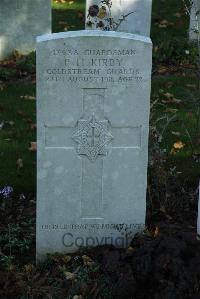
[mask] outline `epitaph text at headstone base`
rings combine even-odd
[[[120,0],[108,1],[113,4],[110,8],[106,5],[104,1],[98,0],[86,0],[86,24],[85,28],[89,30],[90,29],[105,30],[114,30],[114,32],[117,27],[116,31],[124,32],[142,35],[146,36],[150,36],[151,22],[152,0]],[[112,18],[114,26],[110,29],[110,17]],[[93,5],[94,9],[90,10]]]
[[[71,252],[76,250],[81,246],[93,246],[107,244],[112,244],[118,247],[127,247],[135,233],[142,230],[145,224],[146,198],[146,184],[148,141],[151,64],[151,42],[149,38],[122,33],[93,31],[82,31],[76,32],[55,34],[39,38],[37,52],[38,152],[38,165],[37,246],[38,259],[46,253],[57,251],[62,252],[66,251]]]
[[[0,3],[0,60],[6,58],[7,56],[12,54],[15,49],[22,54],[26,54],[36,49],[36,36],[43,34],[50,33],[51,31],[51,0],[15,0],[9,1],[5,0],[1,0]]]

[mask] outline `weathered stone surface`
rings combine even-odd
[[[62,251],[74,251],[80,246],[90,246],[108,244],[112,244],[118,247],[126,247],[136,232],[142,230],[145,222],[146,198],[146,182],[148,151],[149,112],[150,102],[151,62],[152,45],[150,39],[135,35],[122,33],[95,31],[79,31],[38,37],[37,54],[38,150],[38,165],[37,244],[38,258],[47,252]]]
[[[190,21],[189,36],[190,40],[197,40],[198,38],[198,34],[200,37],[200,0],[194,0],[191,8],[190,15]]]
[[[99,0],[86,0],[86,29],[101,29],[108,30],[110,26],[108,19],[110,15],[111,15],[115,22],[120,24],[120,26],[117,26],[117,31],[125,32],[147,36],[151,35],[150,34],[151,24],[151,18],[152,0],[116,0],[112,1],[111,9]],[[90,7],[94,5],[94,8],[97,6],[101,9],[99,11],[94,9],[93,10],[89,12]],[[120,22],[123,18],[122,16],[127,16],[124,21]],[[89,22],[92,21],[93,25]],[[116,27],[116,25],[113,26]]]
[[[36,36],[47,33],[51,33],[51,0],[13,0],[9,1],[5,0],[1,0],[0,3],[0,60],[4,58],[8,55],[12,54],[14,49],[21,53],[25,54],[35,49],[36,45]]]

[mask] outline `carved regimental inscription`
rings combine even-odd
[[[103,218],[103,187],[104,165],[104,159],[109,159],[109,151],[121,149],[127,150],[131,148],[140,149],[141,145],[141,127],[112,126],[112,123],[105,119],[104,105],[106,94],[106,89],[98,89],[92,88],[90,89],[83,89],[82,118],[77,121],[77,127],[72,127],[56,126],[52,127],[47,125],[45,127],[45,143],[47,149],[56,148],[58,149],[75,150],[81,159],[81,167],[80,171],[81,175],[81,217],[84,218],[98,219]]]
[[[107,154],[107,146],[111,141],[113,138],[112,134],[108,131],[108,122],[109,121],[105,120],[98,121],[93,112],[92,118],[89,120],[79,120],[78,123],[78,130],[73,134],[72,138],[78,143],[77,152],[80,155],[86,155],[91,161],[95,161],[99,155],[102,156]]]

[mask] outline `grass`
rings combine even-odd
[[[197,88],[198,84],[198,81],[196,77],[186,77],[174,76],[157,77],[152,79],[152,102],[156,101],[153,123],[157,118],[166,117],[163,121],[161,120],[158,124],[159,130],[161,133],[164,129],[162,140],[160,144],[163,149],[165,149],[168,157],[168,164],[171,168],[176,167],[177,171],[183,179],[186,178],[191,182],[198,182],[200,175],[199,163],[200,143],[200,127],[199,120],[200,122],[199,97]],[[166,124],[166,118],[172,119],[169,124],[164,131]],[[177,142],[180,143],[180,149],[176,150],[174,146]]]
[[[154,76],[152,82],[152,102],[156,100],[155,113],[154,118],[158,118],[165,115],[170,118],[174,116],[173,120],[165,130],[161,144],[161,147],[166,150],[168,158],[168,167],[172,167],[176,166],[177,170],[183,178],[187,178],[196,183],[200,176],[199,165],[195,155],[200,153],[200,146],[199,125],[197,119],[198,104],[197,97],[197,80],[194,76],[181,74],[165,75],[159,76]],[[35,83],[17,83],[13,82],[0,92],[0,124],[3,120],[6,123],[0,131],[0,188],[7,184],[13,186],[16,192],[35,192],[36,188],[36,153],[29,150],[30,142],[36,141],[36,130],[33,128],[36,121],[35,102],[34,100],[23,99],[19,97],[26,95],[32,96],[35,95]],[[154,66],[161,64],[181,65],[181,61],[186,60],[185,53],[187,46],[187,31],[189,27],[188,19],[184,13],[184,8],[181,0],[153,0],[152,27],[151,33],[154,45],[160,45],[162,40],[162,48],[154,56]],[[70,1],[66,0],[62,5],[53,1],[52,4],[53,21],[52,26],[54,32],[84,29],[85,1],[81,0]],[[167,93],[173,94],[174,98],[182,101],[179,104],[175,103],[167,103],[165,95]],[[173,145],[180,141],[185,145],[179,150],[172,154]],[[17,164],[18,159],[22,159],[23,167],[19,167]],[[161,131],[166,122],[160,121],[160,129]],[[191,61],[195,58],[191,56],[189,60]]]
[[[16,83],[4,88],[0,93],[0,123],[4,122],[4,125],[0,131],[0,186],[9,185],[13,186],[15,191],[22,193],[35,191],[36,185],[35,179],[36,167],[36,156],[35,152],[30,151],[30,142],[36,141],[36,132],[35,128],[36,116],[36,100],[19,98],[22,96],[35,96],[35,85],[30,83]],[[22,159],[21,164],[19,159]]]
[[[81,0],[76,0],[74,1],[66,1],[66,3],[61,4],[57,3],[54,1],[52,1],[52,32],[58,32],[76,30],[83,30],[84,28],[85,12],[85,1]]]
[[[176,38],[180,39],[188,37],[189,21],[189,17],[186,15],[184,6],[183,1],[179,0],[153,0],[152,13],[152,27],[151,36],[155,45],[161,41],[167,41]],[[184,2],[188,3],[187,0]]]
[[[59,3],[59,1],[52,0],[52,7],[53,9],[62,10],[84,10],[85,8],[85,1],[81,0],[64,0],[63,3]]]

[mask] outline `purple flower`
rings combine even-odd
[[[5,186],[4,188],[0,190],[0,194],[3,195],[4,198],[8,198],[13,191],[13,188],[10,186]]]

